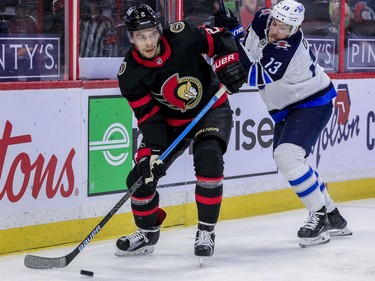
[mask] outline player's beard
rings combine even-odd
[[[159,39],[155,46],[149,46],[145,47],[142,51],[138,51],[141,55],[143,57],[147,59],[152,59],[159,55],[160,55],[160,39]]]
[[[276,41],[284,40],[288,37],[286,36],[281,36],[279,37],[277,32],[272,34],[270,30],[268,33],[268,42],[272,44],[278,42]]]
[[[268,37],[268,42],[271,43],[276,43],[274,42],[278,41],[277,37],[273,35],[269,34]]]

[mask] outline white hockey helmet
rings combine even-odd
[[[291,31],[290,36],[296,33],[299,27],[302,23],[304,19],[304,14],[305,10],[304,5],[300,3],[293,0],[282,0],[282,1],[275,5],[272,10],[271,15],[271,17],[284,23],[292,26],[292,30]]]

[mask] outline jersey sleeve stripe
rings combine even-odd
[[[257,73],[256,64],[254,65],[252,65],[249,72],[249,85],[252,86],[257,86],[256,81]]]
[[[151,94],[147,94],[147,95],[135,101],[127,101],[129,102],[129,106],[133,109],[138,108],[146,104],[152,100],[152,98]]]
[[[143,122],[147,120],[153,116],[158,112],[160,111],[160,107],[157,105],[155,106],[154,106],[150,112],[142,117],[143,118],[138,119],[138,126],[140,126]]]
[[[210,58],[211,57],[214,55],[214,41],[210,33],[204,28],[205,33],[206,35],[208,46],[209,50],[208,48],[207,54]]]
[[[263,72],[264,76],[264,80],[265,84],[268,84],[273,82],[273,80],[268,74],[266,71]]]

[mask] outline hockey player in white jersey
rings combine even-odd
[[[239,45],[241,62],[248,73],[248,81],[249,85],[258,87],[262,98],[275,123],[273,154],[278,169],[287,180],[309,212],[308,219],[298,232],[301,247],[328,243],[331,236],[340,236],[353,234],[346,226],[347,222],[341,215],[330,196],[324,183],[318,172],[306,163],[306,158],[311,152],[320,134],[330,118],[333,109],[332,100],[336,95],[334,86],[322,67],[318,65],[315,57],[311,51],[300,27],[304,19],[304,5],[293,0],[284,0],[271,9],[264,8],[258,11],[249,27],[245,38],[238,40],[241,28],[233,14],[223,13],[215,14],[215,25],[226,27],[231,30]]]

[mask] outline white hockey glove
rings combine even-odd
[[[141,174],[145,184],[151,186],[155,183],[162,177],[166,175],[166,168],[162,160],[158,159],[162,153],[162,149],[155,147],[145,147],[138,150],[136,158],[136,162],[139,166]]]
[[[266,39],[259,40],[259,38],[251,28],[249,31],[250,33],[246,39],[244,43],[244,48],[248,56],[249,60],[253,63],[258,63],[263,57],[263,50],[264,48],[267,44],[268,43]]]

